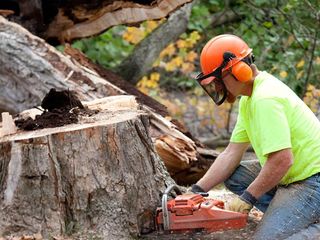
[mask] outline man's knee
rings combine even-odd
[[[237,181],[233,180],[235,179],[229,178],[224,182],[225,187],[232,192],[236,193],[241,191],[241,192],[245,190],[244,186]]]

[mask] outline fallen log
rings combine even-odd
[[[160,203],[159,197],[166,187],[173,182],[155,151],[148,133],[149,123],[148,115],[143,111],[139,110],[139,104],[135,101],[133,96],[115,96],[84,103],[85,107],[99,112],[91,116],[80,115],[78,123],[52,128],[47,128],[31,131],[22,131],[4,136],[0,138],[0,236],[31,234],[40,233],[46,239],[55,236],[78,234],[84,239],[88,239],[93,234],[98,239],[125,239],[134,238],[141,234],[154,230],[154,210]]]
[[[103,0],[96,1],[82,0],[71,0],[65,1],[53,0],[49,1],[33,0],[22,0],[18,1],[10,1],[0,4],[0,15],[6,16],[11,15],[10,18],[16,22],[21,24],[34,34],[56,43],[67,41],[71,41],[78,38],[89,37],[100,33],[113,26],[124,24],[136,24],[146,20],[159,19],[167,17],[172,11],[193,0],[149,0],[139,1]]]

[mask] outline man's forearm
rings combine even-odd
[[[288,171],[292,163],[292,158],[293,160],[292,154],[290,149],[285,149],[280,151],[269,157],[256,179],[251,183],[247,189],[247,191],[251,193],[257,199],[270,190],[274,187],[278,185],[281,180],[285,175]]]
[[[217,185],[224,181],[232,174],[239,164],[241,160],[243,154],[249,145],[246,144],[230,144],[226,149],[226,150],[221,153],[214,162],[206,173],[197,183],[203,190],[208,191]]]

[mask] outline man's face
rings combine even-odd
[[[227,102],[232,103],[233,103],[236,101],[237,97],[239,94],[239,89],[237,82],[238,82],[230,72],[229,71],[224,74],[222,78],[225,85],[227,89]]]

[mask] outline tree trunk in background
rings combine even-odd
[[[87,239],[97,237],[104,239],[127,239],[138,236],[142,232],[151,231],[154,227],[154,211],[160,204],[159,197],[166,187],[173,182],[155,151],[148,130],[149,121],[146,113],[137,109],[138,104],[127,104],[135,98],[128,96],[116,107],[112,105],[113,97],[103,99],[103,103],[98,105],[100,112],[93,116],[81,118],[79,123],[56,128],[48,128],[29,132],[21,131],[15,134],[6,136],[0,139],[0,236],[40,233],[46,238],[74,233]],[[93,109],[97,105],[88,103],[89,108]]]
[[[187,4],[174,12],[168,19],[167,21],[162,24],[139,43],[135,48],[132,54],[128,58],[123,61],[119,67],[118,75],[119,74],[125,79],[135,85],[140,79],[143,76],[151,69],[154,62],[159,56],[160,52],[168,45],[172,42],[176,41],[182,33],[186,31],[189,20],[190,15],[193,2]]]

